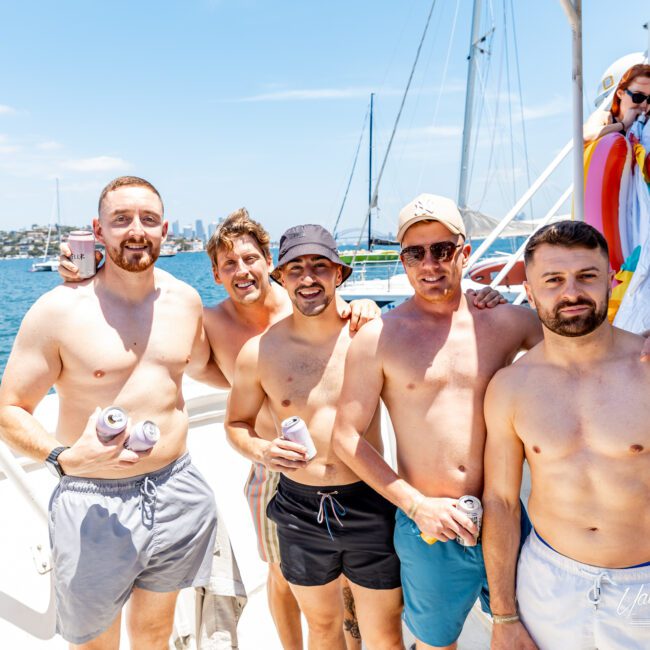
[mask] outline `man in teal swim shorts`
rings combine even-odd
[[[401,259],[416,295],[379,320],[369,323],[356,335],[349,348],[345,369],[345,377],[334,429],[334,450],[357,475],[398,507],[394,541],[401,563],[405,622],[417,640],[417,649],[454,648],[470,609],[480,595],[487,605],[486,579],[481,546],[475,544],[476,526],[455,507],[462,495],[481,497],[483,486],[483,452],[486,432],[483,416],[483,399],[488,382],[499,369],[510,363],[519,349],[528,349],[541,339],[541,328],[533,311],[505,304],[490,310],[478,310],[461,292],[461,277],[471,249],[465,241],[465,227],[456,205],[447,198],[423,194],[400,211],[397,239],[402,243]],[[397,474],[363,437],[381,397],[388,409],[396,434],[398,469]],[[420,533],[439,541],[428,545]],[[466,547],[455,541],[457,536],[465,542]]]

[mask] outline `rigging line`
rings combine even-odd
[[[502,6],[503,10],[504,39],[505,47],[506,69],[507,95],[508,114],[509,122],[511,165],[513,198],[513,202],[516,203],[517,199],[514,148],[514,139],[512,119],[512,102],[510,82],[510,67],[507,19],[507,11],[506,0],[503,0]]]
[[[477,205],[477,209],[480,210],[484,202],[487,195],[488,189],[491,185],[493,176],[496,172],[496,165],[492,165],[495,153],[496,138],[497,132],[497,125],[499,117],[500,99],[500,92],[502,80],[503,68],[503,57],[504,51],[501,47],[501,55],[499,65],[499,72],[497,82],[495,97],[495,108],[491,136],[490,148],[486,170],[485,181],[482,195]],[[487,95],[486,88],[484,87],[482,92]],[[482,82],[482,78],[479,74],[479,78]],[[490,112],[486,104],[487,112]]]
[[[431,6],[421,38],[417,49],[415,58],[400,105],[395,121],[375,184],[375,186],[360,233],[356,249],[350,264],[353,265],[372,209],[376,205],[379,186],[385,169],[392,145],[408,94],[421,51],[429,26],[431,19],[437,0],[433,0]]]
[[[455,10],[449,41],[447,52],[444,65],[441,83],[437,97],[432,121],[431,122],[431,131],[428,135],[427,146],[428,149],[433,139],[433,131],[436,124],[438,114],[443,90],[446,84],[448,70],[452,47],[456,30],[457,22],[459,11],[460,1],[457,0]],[[419,191],[424,173],[424,166],[422,164],[418,181],[416,186],[416,190]]]
[[[345,205],[353,178],[360,151],[360,150],[368,119],[370,108],[368,104],[357,146],[353,161],[352,167],[341,205],[339,211],[333,230],[333,235],[336,239],[337,230]]]
[[[522,128],[524,154],[526,166],[527,182],[528,188],[532,184],[531,179],[528,153],[526,127],[524,116],[523,95],[521,81],[521,75],[516,28],[516,23],[514,9],[513,0],[510,0],[511,11],[513,28],[512,28],[515,53],[515,57],[519,96]],[[531,220],[533,217],[533,199],[532,196],[529,204]]]

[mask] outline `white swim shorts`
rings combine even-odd
[[[648,650],[650,646],[650,564],[630,568],[616,569],[601,568],[580,563],[558,553],[547,544],[533,530],[528,537],[521,551],[517,574],[517,597],[522,621],[540,650]]]

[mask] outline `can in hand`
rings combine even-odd
[[[282,421],[281,426],[282,434],[285,439],[303,445],[307,450],[307,460],[311,460],[316,456],[317,452],[310,433],[304,421],[299,416],[293,416]]]
[[[478,498],[470,495],[466,495],[459,498],[456,505],[457,509],[464,514],[477,526],[478,530],[475,540],[477,543],[480,533],[482,520],[483,510],[481,502]],[[456,536],[456,542],[463,546],[468,546],[460,536]]]
[[[154,422],[149,420],[145,420],[137,423],[136,424],[125,442],[124,447],[133,451],[146,451],[150,449],[157,443],[160,438],[160,430]]]
[[[104,442],[109,441],[124,431],[127,425],[128,416],[125,410],[116,406],[109,406],[102,410],[97,420],[96,429],[98,437]]]
[[[71,252],[71,261],[76,265],[79,270],[79,277],[83,279],[91,277],[96,274],[95,249],[95,241],[94,234],[90,231],[80,230],[70,232],[68,242]]]

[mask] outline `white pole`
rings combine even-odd
[[[469,162],[469,150],[471,138],[473,115],[474,91],[476,71],[476,59],[478,51],[481,9],[481,0],[474,0],[469,54],[468,55],[468,64],[462,146],[458,196],[458,205],[461,210],[467,208],[467,193]]]
[[[501,282],[516,263],[523,255],[526,246],[532,235],[527,237],[525,241],[514,254],[510,256],[510,259],[489,285],[493,288],[499,286]],[[570,185],[558,200],[548,212],[539,224],[536,230],[548,224],[571,194],[574,185]]]
[[[584,176],[583,143],[583,86],[582,63],[582,25],[581,0],[560,0],[569,21],[572,32],[572,67],[573,97],[573,138],[575,143],[574,152],[574,195],[573,200],[575,220],[584,220]]]
[[[471,256],[466,267],[464,276],[476,262],[498,237],[505,228],[515,217],[521,210],[521,209],[539,189],[551,174],[559,165],[569,153],[573,146],[573,141],[569,141],[561,151],[530,187],[522,196],[484,241]]]

